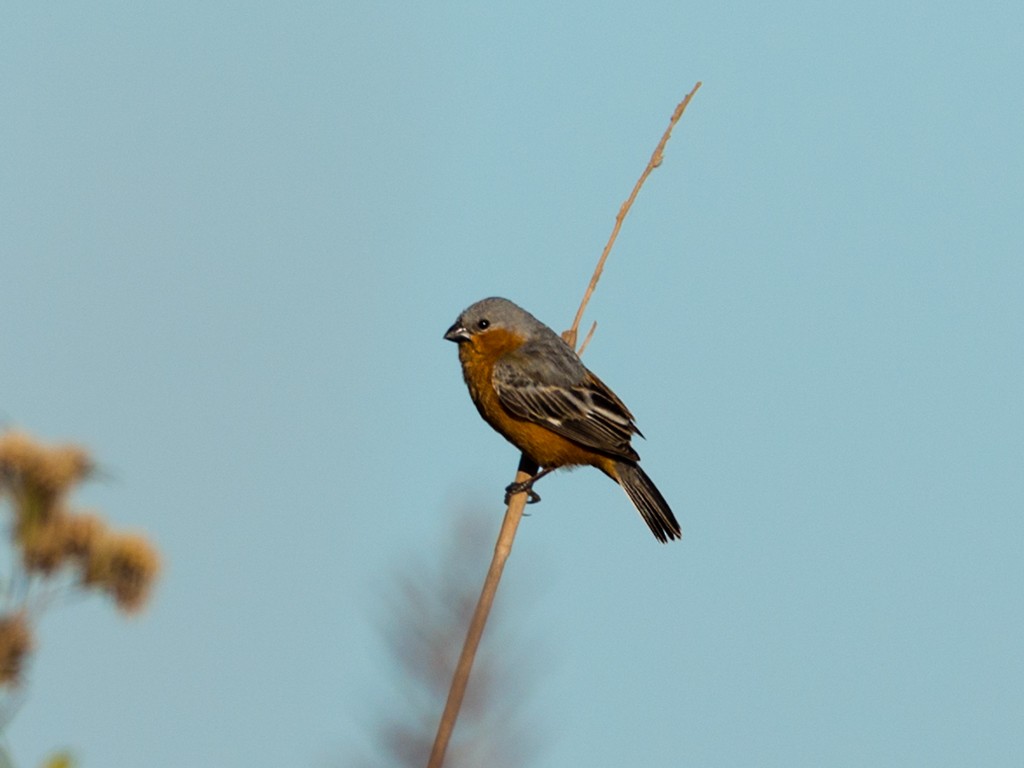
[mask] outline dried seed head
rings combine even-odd
[[[98,515],[91,513],[78,513],[64,516],[60,518],[61,523],[59,533],[62,547],[68,556],[85,560],[97,545],[107,533],[107,525]]]
[[[85,562],[83,572],[83,584],[99,587],[113,596],[118,608],[127,613],[136,612],[144,606],[155,580],[160,566],[159,557],[154,547],[143,536],[135,534],[110,534],[101,538],[90,552]]]
[[[10,686],[20,683],[26,657],[33,649],[33,637],[25,612],[19,612],[0,617],[0,686]]]
[[[46,446],[21,432],[9,432],[0,436],[0,489],[10,491],[14,497],[19,514],[34,519],[45,518],[63,495],[76,483],[85,478],[93,470],[93,464],[87,452],[80,447],[69,445]]]
[[[93,514],[76,514],[60,509],[43,522],[33,525],[22,525],[15,538],[17,545],[21,551],[23,563],[26,571],[49,575],[71,562],[83,563],[106,533],[106,526],[101,518]]]
[[[67,555],[61,539],[59,516],[48,521],[28,527],[17,537],[17,545],[20,550],[24,567],[27,572],[50,575],[59,569],[67,561]]]

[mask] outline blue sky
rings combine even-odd
[[[658,545],[620,491],[593,470],[545,478],[541,503],[524,522],[499,596],[530,595],[513,634],[484,635],[492,651],[520,659],[528,636],[538,676],[526,707],[544,734],[536,765],[751,766],[1013,766],[1024,753],[1024,472],[1024,201],[1023,10],[1017,3],[480,4],[186,3],[14,3],[0,28],[0,415],[5,424],[89,445],[110,474],[77,497],[121,526],[147,530],[163,551],[167,568],[149,612],[126,622],[98,599],[68,604],[44,617],[26,701],[6,734],[19,766],[67,745],[85,766],[344,765],[369,737],[375,709],[396,674],[380,635],[380,595],[404,564],[445,557],[454,511],[472,505],[497,528],[517,454],[477,418],[443,332],[469,302],[505,294],[559,330],[569,324],[615,215],[683,94],[704,82],[626,224],[585,321],[599,322],[586,362],[628,403],[648,439],[637,447],[685,530],[682,543]]]

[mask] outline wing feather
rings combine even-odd
[[[548,427],[554,432],[581,445],[615,457],[636,461],[639,457],[630,445],[632,434],[641,434],[634,423],[632,415],[619,398],[574,356],[571,361],[557,354],[558,365],[554,365],[550,355],[538,356],[535,350],[523,349],[520,354],[505,357],[495,365],[492,380],[502,405],[516,417]]]

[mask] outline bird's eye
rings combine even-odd
[[[483,330],[487,329],[490,325],[490,321],[486,319],[482,319],[477,322],[477,327],[479,330]]]

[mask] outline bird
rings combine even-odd
[[[467,307],[442,337],[457,344],[463,376],[473,402],[484,420],[540,468],[530,479],[506,487],[506,504],[512,494],[527,492],[529,504],[541,500],[532,487],[540,478],[556,469],[590,465],[598,469],[622,487],[656,538],[664,543],[681,537],[681,529],[666,500],[639,464],[640,457],[630,443],[634,433],[643,437],[627,407],[612,390],[584,366],[577,354],[554,330],[508,299],[490,296]]]

